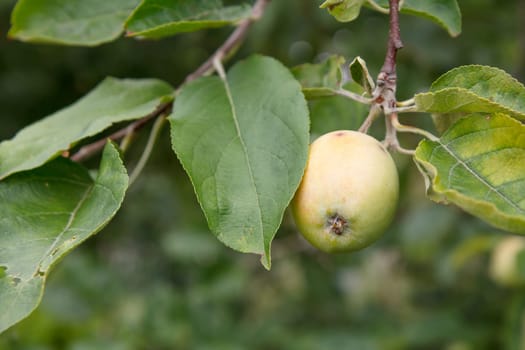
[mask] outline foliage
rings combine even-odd
[[[0,320],[0,330],[2,331],[28,314],[38,305],[42,296],[45,280],[51,267],[69,251],[103,228],[115,214],[122,202],[128,181],[126,171],[115,146],[109,142],[105,149],[97,177],[93,180],[87,171],[75,163],[60,157],[34,171],[24,172],[11,177],[0,184],[1,209],[4,216],[1,227],[3,244],[0,250],[3,263],[6,269],[0,281],[0,307],[3,311]]]
[[[477,115],[466,117],[455,123],[437,142],[425,140],[420,145],[416,153],[416,160],[421,166],[423,172],[428,175],[428,184],[429,196],[436,201],[449,201],[458,205],[473,214],[483,218],[497,227],[511,232],[520,233],[525,231],[524,209],[523,204],[525,163],[520,160],[525,159],[525,126],[504,114],[494,114],[490,116]],[[505,168],[496,171],[501,165]]]
[[[170,119],[172,141],[174,149],[191,179],[211,230],[222,242],[236,250],[261,254],[263,266],[270,268],[270,244],[282,220],[282,216],[299,184],[306,161],[308,142],[308,111],[300,86],[285,67],[273,59],[262,57],[253,57],[232,67],[228,75],[221,78],[212,77],[201,79],[187,85],[178,96]]]
[[[388,18],[367,9],[359,9],[360,18],[348,25],[338,25],[309,2],[273,2],[259,25],[255,25],[239,57],[258,52],[279,58],[286,66],[309,62],[292,70],[308,99],[309,113],[296,82],[280,62],[259,55],[234,65],[225,75],[220,61],[229,58],[238,45],[222,51],[228,55],[216,57],[202,74],[218,69],[219,77],[202,78],[178,88],[171,121],[173,148],[190,176],[211,228],[221,241],[242,251],[263,253],[269,267],[270,245],[284,216],[273,250],[273,272],[260,271],[250,258],[233,255],[209,236],[190,184],[172,154],[165,154],[167,133],[152,158],[152,167],[128,195],[121,214],[103,236],[90,240],[59,267],[41,308],[28,319],[4,333],[0,347],[30,347],[37,344],[82,348],[169,348],[176,344],[183,348],[309,348],[333,346],[368,348],[471,348],[518,347],[522,339],[516,330],[524,311],[517,292],[502,290],[485,278],[487,253],[497,241],[496,230],[453,209],[418,203],[422,187],[405,157],[399,156],[404,193],[398,221],[379,245],[350,257],[328,257],[311,251],[297,236],[284,210],[296,187],[305,162],[308,118],[310,113],[312,137],[339,128],[358,129],[366,115],[367,106],[354,100],[373,99],[377,86],[367,69],[378,72],[380,51],[376,40],[356,40],[337,46],[352,27],[356,39],[380,33]],[[83,148],[146,115],[158,119],[167,115],[173,97],[171,85],[155,80],[107,80],[76,104],[71,102],[92,88],[103,75],[159,77],[175,82],[182,81],[207,51],[214,51],[225,31],[176,37],[173,52],[162,42],[153,43],[124,41],[91,50],[37,46],[33,49],[10,42],[3,51],[2,105],[3,136],[9,139],[20,124],[50,114],[0,146],[4,179],[0,182],[4,217],[0,222],[0,307],[18,311],[3,313],[2,328],[11,326],[35,307],[50,268],[72,248],[106,224],[120,205],[127,183],[116,147],[109,143],[99,166],[95,159],[80,165],[65,159]],[[415,157],[427,180],[430,198],[450,201],[498,227],[523,234],[522,191],[500,188],[505,181],[519,185],[523,128],[520,123],[523,86],[507,74],[488,65],[511,67],[511,55],[503,61],[465,57],[477,50],[459,50],[475,41],[446,42],[451,49],[446,58],[437,54],[439,45],[429,45],[428,37],[444,41],[431,24],[402,17],[407,55],[399,61],[399,94],[411,96],[455,64],[482,63],[450,71],[416,97],[410,111],[431,112],[444,134],[421,142]],[[129,36],[153,38],[226,25],[243,26],[254,20],[251,7],[240,2],[198,1],[173,4],[156,1],[106,3],[81,11],[64,11],[81,7],[78,1],[39,3],[19,0],[13,12],[10,37],[27,41],[90,46],[116,39],[125,30]],[[422,2],[407,1],[401,11],[431,19],[455,36],[461,31],[456,1],[444,2],[445,7],[421,7]],[[216,174],[206,169],[222,159],[216,155],[235,130],[232,147],[246,146],[229,159],[232,171],[220,174],[221,196],[214,195],[208,183]],[[266,208],[268,229],[256,233],[253,245],[230,243],[247,240],[252,231],[237,215],[232,223],[230,210]],[[48,247],[40,260],[20,252],[21,237],[53,236],[58,234],[64,245]],[[458,142],[457,135],[501,122],[512,127],[498,131],[488,140],[477,135],[452,153],[449,142]],[[247,186],[238,186],[237,176],[251,181],[269,199],[264,205],[238,206]],[[125,165],[141,164],[150,152],[139,153],[142,137],[130,148],[133,134],[121,144]],[[107,204],[74,199],[108,186],[120,194]],[[73,242],[61,236],[74,221],[77,208],[94,222],[85,221],[82,239],[72,232]],[[341,58],[315,59],[308,52],[336,51],[353,60],[350,71],[339,69]],[[55,67],[51,80],[41,73],[27,75],[23,61],[34,67],[34,58],[26,52],[39,52],[41,68]],[[203,152],[193,154],[203,139],[178,127],[187,123],[199,131],[217,133]],[[28,212],[45,215],[46,211],[32,210],[37,205],[51,212],[60,205],[62,218],[19,221]],[[496,22],[507,6],[466,5],[463,12],[485,10]],[[35,282],[28,302],[10,301],[12,289],[24,287]],[[70,68],[59,63],[65,57],[70,60],[76,84],[55,78]],[[516,205],[512,211],[496,197],[482,195],[488,186]],[[493,39],[477,34],[479,47],[497,46]],[[419,59],[428,66],[418,74],[406,74]],[[487,152],[499,149],[506,139],[517,143],[508,151]],[[107,14],[107,26],[99,24],[94,8]],[[292,9],[302,14],[287,22],[280,19]],[[58,180],[56,189],[41,178],[49,173]],[[264,126],[243,118],[259,112]],[[84,57],[101,54],[98,65],[87,64]],[[140,60],[131,51],[149,57],[143,68],[137,68]],[[262,109],[256,108],[269,95],[274,103]],[[459,182],[444,181],[447,173],[461,176]],[[481,163],[471,162],[472,150],[478,150]],[[232,191],[239,191],[231,205],[224,205]],[[498,46],[508,51],[511,33]],[[115,86],[91,100],[103,87],[114,82]],[[444,223],[427,228],[437,215]],[[309,35],[308,46],[294,38]],[[30,95],[39,96],[42,103],[30,103]],[[0,4],[0,12],[8,13],[13,8]],[[490,173],[504,168],[500,164],[510,164],[509,171]],[[454,101],[471,98],[467,107]],[[371,132],[381,136],[381,129],[375,124]],[[367,28],[366,19],[376,23],[375,29]],[[79,120],[66,127],[61,120]],[[267,45],[257,39],[273,37]],[[221,206],[208,205],[219,197]],[[17,152],[16,142],[28,149]],[[401,331],[392,331],[392,323],[400,326]],[[431,158],[433,149],[443,156]],[[159,3],[166,11],[155,12]],[[110,269],[96,265],[102,260]],[[401,141],[415,142],[410,135]],[[381,293],[388,284],[389,296]],[[55,114],[53,110],[72,105]],[[291,49],[283,54],[282,45]]]

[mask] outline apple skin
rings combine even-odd
[[[340,130],[325,134],[311,144],[308,161],[302,181],[291,203],[291,209],[296,225],[306,240],[322,251],[331,253],[355,251],[364,248],[379,239],[393,219],[399,195],[399,183],[397,169],[391,156],[381,143],[369,135],[354,131]]]
[[[520,273],[517,259],[519,254],[525,251],[525,238],[523,237],[510,236],[503,239],[496,245],[492,253],[489,268],[489,273],[492,279],[500,285],[507,287],[517,287],[525,285],[525,277]]]

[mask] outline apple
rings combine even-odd
[[[394,161],[383,145],[374,138],[364,133],[346,130],[339,130],[321,136],[311,144],[306,168],[300,185],[291,203],[292,214],[297,227],[307,241],[322,251],[333,253],[359,250],[371,244],[381,236],[393,219],[399,195],[399,183],[397,170]]]
[[[521,254],[525,254],[525,238],[521,237],[511,236],[503,239],[496,245],[492,253],[489,268],[489,273],[492,279],[502,286],[510,287],[525,286],[525,274],[520,269],[520,265],[518,259]]]

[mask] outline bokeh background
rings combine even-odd
[[[268,273],[255,256],[239,254],[220,244],[209,231],[190,184],[170,147],[166,129],[145,171],[129,191],[121,212],[107,228],[65,258],[51,274],[41,306],[28,318],[0,336],[0,349],[304,349],[525,349],[525,294],[523,288],[502,286],[490,278],[489,270],[492,247],[506,235],[453,207],[435,205],[425,198],[423,181],[410,158],[396,155],[401,177],[401,197],[395,221],[380,242],[358,253],[332,256],[314,250],[300,238],[287,215],[273,245],[273,269]],[[107,76],[126,77],[157,77],[176,86],[227,37],[230,28],[182,35],[162,41],[121,40],[95,48],[78,48],[27,44],[5,39],[14,0],[0,1],[0,140],[12,137],[18,129],[77,100]],[[460,0],[464,22],[462,35],[452,39],[439,26],[419,18],[402,15],[401,26],[405,47],[399,54],[399,100],[425,90],[441,74],[458,65],[475,63],[500,67],[525,82],[525,1]],[[273,56],[289,66],[320,60],[330,54],[341,54],[349,59],[361,55],[375,76],[382,64],[388,28],[387,17],[364,8],[358,21],[342,25],[318,8],[319,1],[274,0],[263,20],[253,27],[247,41],[231,63],[254,52]],[[357,127],[367,111],[343,100],[312,102],[312,137],[331,130]],[[146,129],[127,157],[132,168],[145,142]],[[429,116],[410,115],[405,121],[433,129]],[[403,144],[415,148],[418,138],[402,138]],[[375,125],[373,134],[381,138],[382,125]]]

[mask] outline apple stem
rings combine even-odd
[[[369,111],[368,115],[358,130],[358,131],[363,133],[367,133],[370,127],[379,114],[380,114],[381,110],[377,105],[372,105]]]

